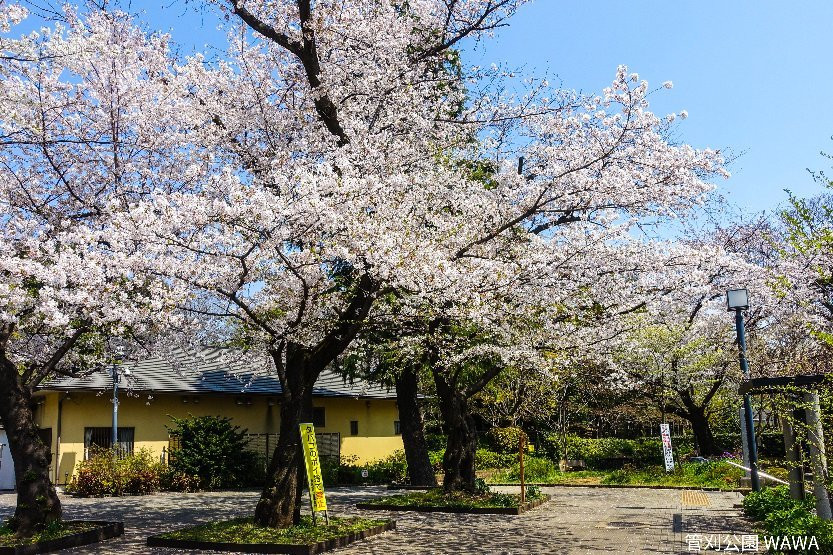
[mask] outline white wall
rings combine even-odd
[[[5,431],[0,428],[0,490],[12,490],[15,488],[14,469],[10,451],[9,449]]]

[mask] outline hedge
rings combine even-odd
[[[660,437],[646,437],[634,439],[604,438],[593,439],[568,436],[568,459],[583,459],[588,467],[601,469],[620,468],[623,464],[652,465],[663,464],[663,452]],[[759,456],[779,458],[784,456],[783,440],[780,433],[767,433],[760,436]],[[539,438],[539,453],[555,460],[560,460],[563,455],[561,436],[554,434],[550,434]],[[694,440],[692,436],[671,437],[676,459],[685,457],[694,452]],[[715,436],[718,445],[725,451],[736,452],[740,450],[740,436],[731,434],[719,434]]]

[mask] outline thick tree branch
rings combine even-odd
[[[317,48],[314,31],[310,24],[311,16],[311,5],[309,0],[298,0],[299,21],[302,29],[302,38],[300,42],[277,30],[244,7],[242,0],[229,0],[234,13],[240,17],[249,27],[266,38],[274,42],[296,56],[304,69],[309,84],[312,89],[316,89],[314,96],[314,105],[317,113],[322,122],[331,134],[338,138],[338,146],[343,146],[349,143],[349,139],[340,121],[337,107],[327,92],[321,90],[321,68]]]
[[[354,295],[349,304],[341,313],[335,327],[312,349],[311,357],[314,367],[324,367],[341,354],[355,337],[371,308],[379,290],[379,284],[372,279],[368,274],[364,272],[356,285]]]
[[[57,366],[66,355],[76,344],[83,334],[89,332],[89,323],[83,323],[67,338],[61,344],[47,361],[42,365],[38,366],[34,366],[26,370],[22,377],[22,382],[27,384],[31,387],[35,387],[46,377],[51,373],[55,371]]]

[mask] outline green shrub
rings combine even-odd
[[[525,481],[530,482],[551,482],[559,473],[558,467],[554,462],[549,459],[540,457],[525,457],[524,462],[524,471]],[[520,466],[519,462],[515,462],[509,469],[506,475],[507,479],[514,481],[520,480]]]
[[[447,436],[442,434],[425,434],[426,443],[429,451],[444,451],[447,446]]]
[[[743,508],[747,515],[756,520],[764,520],[768,514],[789,509],[795,506],[799,506],[808,511],[812,509],[813,503],[811,499],[799,500],[795,500],[791,498],[788,486],[779,486],[777,487],[767,487],[758,492],[751,492],[743,499]]]
[[[124,456],[111,449],[93,449],[90,458],[82,462],[73,478],[66,486],[65,490],[69,493],[85,496],[139,494],[147,494],[161,489],[160,476],[165,466],[156,461],[150,451],[141,449],[132,454]]]
[[[169,463],[173,471],[185,476],[198,476],[200,489],[214,489],[233,488],[258,485],[263,484],[265,477],[265,462],[262,456],[248,449],[248,443],[245,437],[247,430],[241,430],[239,426],[233,425],[230,418],[209,416],[191,417],[183,419],[172,417],[174,425],[168,428],[171,436],[179,439],[179,447],[171,451]]]
[[[517,453],[500,453],[484,448],[477,448],[475,455],[475,466],[478,470],[506,468],[510,466],[518,460]],[[439,450],[433,450],[429,451],[429,458],[432,466],[436,472],[442,472],[442,463],[445,451],[443,448]]]
[[[744,475],[742,470],[721,461],[711,461],[702,463],[685,463],[676,466],[672,472],[666,472],[663,465],[643,466],[626,465],[621,469],[611,471],[602,479],[601,483],[606,485],[617,484],[632,484],[707,487],[713,487],[725,489],[738,487],[740,478]]]
[[[530,485],[525,487],[525,497],[527,501],[535,500],[544,496],[539,486],[534,485]]]
[[[386,458],[369,464],[364,467],[368,470],[368,481],[378,484],[395,483],[402,483],[406,481],[407,477],[407,463],[404,451],[398,450]]]
[[[382,484],[403,483],[407,477],[407,464],[404,451],[398,450],[384,459],[361,465],[356,464],[357,457],[345,457],[339,462],[328,460],[322,460],[322,477],[326,485]],[[362,473],[365,469],[368,474],[367,478],[362,477]]]
[[[159,477],[161,490],[165,491],[182,492],[191,492],[200,490],[200,478],[197,476],[190,476],[176,470],[169,466],[165,465],[162,469]]]
[[[435,472],[442,472],[442,464],[445,452],[445,448],[441,448],[443,449],[429,451],[429,459],[433,468]]]
[[[661,464],[663,459],[661,440],[658,435],[631,439],[607,438],[581,438],[571,435],[566,438],[569,459],[584,459],[589,468],[617,468],[628,463],[643,465]],[[784,457],[783,439],[780,433],[768,433],[759,434],[759,455],[774,458]],[[553,433],[539,436],[539,452],[555,460],[562,459],[564,452],[564,440],[561,435]],[[692,435],[672,437],[675,458],[682,459],[695,451],[695,443]],[[721,451],[736,452],[740,450],[740,431],[736,433],[714,435],[717,446]]]
[[[819,547],[818,554],[833,554],[833,523],[823,520],[813,513],[814,504],[813,499],[808,497],[802,500],[795,500],[790,497],[789,490],[787,486],[765,488],[759,492],[753,492],[747,495],[743,502],[744,509],[747,515],[763,524],[767,535],[776,536],[815,536]]]
[[[477,470],[490,469],[497,469],[509,467],[514,463],[518,461],[518,453],[500,453],[481,448],[475,452],[475,466]]]
[[[485,438],[489,445],[496,451],[504,454],[513,453],[517,454],[519,450],[521,436],[526,435],[520,427],[505,427],[503,428],[492,428],[486,433]]]
[[[613,438],[588,439],[578,438],[570,438],[569,443],[568,456],[572,459],[583,459],[589,468],[618,468],[625,464],[653,465],[663,463],[663,452],[660,438],[640,438],[632,440]]]
[[[484,479],[478,477],[475,481],[475,490],[477,493],[484,494],[488,493],[491,491],[489,486]]]
[[[124,493],[133,494],[147,494],[160,490],[160,481],[161,463],[157,462],[149,451],[145,449],[141,449],[134,454],[120,459],[117,466]]]

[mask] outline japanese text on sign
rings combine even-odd
[[[302,445],[306,466],[306,471],[311,502],[313,512],[327,511],[327,508],[320,462],[316,441],[315,433],[313,424],[309,423],[302,423],[300,426]]]
[[[665,470],[669,472],[674,469],[674,464],[671,440],[670,425],[666,423],[662,423],[660,426],[663,449],[664,454]]]

